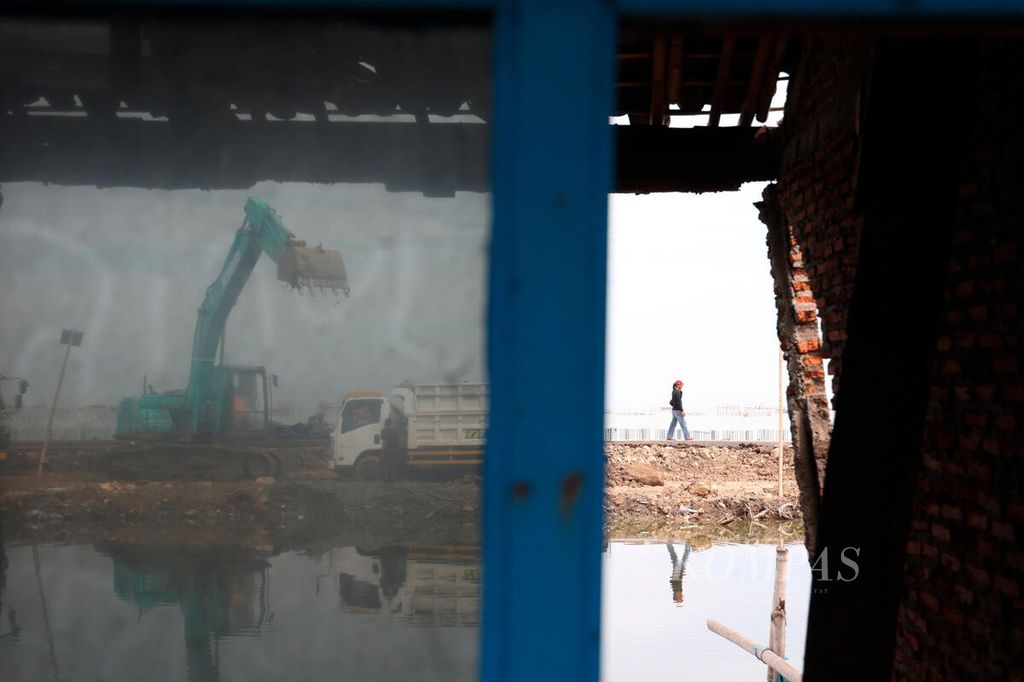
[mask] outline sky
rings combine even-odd
[[[247,191],[157,190],[54,186],[31,183],[4,183],[0,221],[0,374],[24,376],[32,384],[25,405],[49,404],[64,353],[59,338],[62,327],[83,330],[83,346],[74,350],[61,396],[61,405],[114,404],[121,397],[141,393],[144,377],[158,392],[186,388],[196,312],[210,283],[217,277],[242,218],[245,199],[252,194],[264,196],[297,238],[342,251],[351,288],[351,298],[300,294],[277,280],[275,265],[264,255],[257,264],[227,322],[225,361],[229,364],[263,365],[280,379],[273,397],[303,408],[340,399],[348,390],[385,390],[406,380],[417,383],[480,382],[485,380],[483,324],[490,215],[489,195],[462,193],[450,199],[428,198],[416,193],[389,193],[380,185],[284,184],[265,182]]]
[[[711,409],[720,404],[778,404],[778,349],[775,304],[766,243],[766,228],[759,220],[753,203],[759,200],[765,183],[750,183],[735,192],[692,194],[611,195],[609,210],[609,246],[606,387],[606,408],[613,411],[646,411],[668,404],[674,379],[684,380],[684,407],[691,410]]]
[[[448,199],[385,191],[381,185],[320,185],[266,182],[246,191],[156,190],[4,184],[0,234],[0,374],[24,376],[32,385],[25,404],[49,404],[64,351],[57,341],[62,327],[80,328],[85,334],[83,346],[74,350],[61,400],[62,405],[113,404],[121,397],[140,393],[144,377],[158,391],[185,388],[196,312],[206,288],[220,272],[249,194],[264,196],[301,240],[342,250],[352,290],[351,298],[300,295],[276,280],[275,266],[263,256],[228,321],[226,362],[263,365],[280,379],[274,396],[306,410],[355,390],[385,390],[401,382],[485,382],[485,317],[490,195],[464,192]],[[734,193],[613,195],[609,199],[609,250],[606,407],[613,411],[649,411],[667,404],[673,379],[685,380],[684,404],[689,410],[711,409],[722,403],[773,404],[777,401],[777,348],[774,301],[763,227],[754,207],[763,186],[751,184]]]

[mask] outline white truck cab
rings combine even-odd
[[[417,386],[405,385],[392,389],[391,395],[365,391],[350,393],[343,399],[341,413],[332,435],[332,454],[329,466],[336,471],[353,473],[357,479],[374,480],[382,478],[385,453],[390,466],[446,468],[454,472],[481,465],[486,432],[488,393],[486,384],[430,384]]]
[[[340,416],[332,434],[332,456],[329,462],[329,467],[338,471],[355,471],[357,464],[366,470],[361,478],[377,478],[379,473],[383,425],[391,415],[391,405],[381,393],[370,391],[359,391],[347,394],[344,399]]]

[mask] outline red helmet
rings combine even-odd
[[[674,383],[673,385],[675,386],[679,385],[683,385],[683,383],[682,381],[677,379]]]

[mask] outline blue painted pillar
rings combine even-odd
[[[599,0],[505,0],[498,3],[495,31],[494,209],[489,306],[489,358],[492,396],[484,485],[484,618],[481,673],[483,680],[598,680],[599,612],[602,527],[607,202],[612,183],[612,138],[607,116],[612,112],[616,15],[613,4]]]

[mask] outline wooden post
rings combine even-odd
[[[781,657],[785,657],[786,633],[786,610],[785,606],[786,592],[786,581],[788,566],[788,550],[781,539],[777,548],[777,555],[774,587],[772,601],[771,622],[768,647]],[[769,664],[767,679],[771,682],[777,682],[776,670]]]
[[[47,603],[41,576],[41,562],[37,545],[32,543],[34,569],[41,605],[41,612],[43,619],[44,629],[46,636],[50,662],[54,679],[60,682],[61,678],[56,654],[52,628],[51,627]]]
[[[780,498],[783,496],[783,479],[784,435],[784,401],[785,391],[783,377],[784,379],[784,354],[780,345],[779,356],[779,434],[778,457],[778,494]]]
[[[710,618],[706,622],[708,629],[730,641],[754,656],[759,660],[771,666],[785,678],[786,682],[802,682],[802,673],[792,665],[774,652],[756,643],[740,633]]]
[[[67,367],[72,346],[67,344],[62,366],[59,375],[57,387],[53,399],[45,432],[37,469],[37,479],[41,476],[48,446],[53,421],[65,372]]]
[[[70,329],[63,329],[60,342],[66,346],[64,360],[59,374],[57,387],[52,402],[39,459],[37,470],[37,479],[41,477],[50,438],[53,420],[69,358],[72,346],[81,346],[82,332]]]

